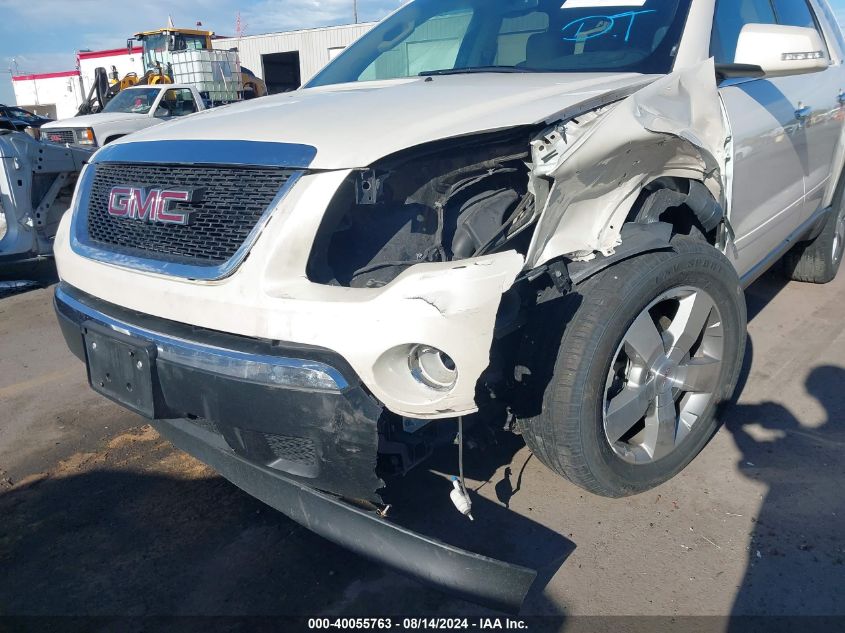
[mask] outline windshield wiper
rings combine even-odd
[[[494,73],[535,73],[540,71],[534,69],[528,68],[509,66],[502,66],[492,65],[490,66],[482,66],[448,69],[425,71],[419,73],[418,76],[450,75],[459,74]]]

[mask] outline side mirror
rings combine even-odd
[[[743,76],[780,77],[824,71],[831,63],[820,35],[815,29],[799,27],[764,24],[748,24],[743,27],[738,40],[734,64],[716,68],[725,76],[740,76],[742,68],[748,70]]]

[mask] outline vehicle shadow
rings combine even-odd
[[[27,262],[23,263],[5,262],[0,259],[0,299],[12,296],[36,289],[46,287],[58,281],[58,275],[55,263],[52,259],[46,258],[35,263]]]
[[[806,381],[806,390],[824,410],[825,422],[816,428],[805,427],[784,405],[773,402],[729,405],[724,412],[725,428],[732,434],[741,453],[738,469],[743,476],[766,485],[767,489],[750,538],[748,566],[731,613],[736,616],[755,615],[784,616],[845,615],[841,592],[845,582],[845,530],[841,528],[845,514],[845,498],[841,488],[845,473],[841,455],[845,445],[845,368],[822,366],[813,370]],[[735,625],[741,629],[744,621],[738,620]]]
[[[456,446],[439,450],[422,470],[409,472],[390,500],[395,506],[394,518],[398,523],[427,535],[432,535],[454,546],[510,563],[537,570],[537,577],[526,599],[526,612],[532,614],[565,615],[565,606],[545,599],[543,591],[577,546],[568,538],[510,509],[510,500],[522,489],[525,469],[532,455],[516,455],[525,445],[521,437],[506,432],[490,433],[487,443],[478,441],[473,450],[465,451],[465,476],[477,485],[467,482],[472,502],[473,522],[458,512],[448,496],[452,488],[450,477],[458,475],[458,456]],[[459,613],[482,613],[476,609],[462,609]],[[485,497],[478,491],[489,486]],[[498,474],[504,465],[504,475]]]
[[[156,463],[187,459],[162,442],[163,448],[149,451],[154,462],[52,476],[0,492],[0,576],[14,581],[0,583],[0,616],[222,616],[409,615],[443,616],[499,614],[420,585],[320,538],[197,464],[176,474],[157,474]],[[409,485],[415,506],[401,507],[397,519],[438,539],[510,562],[542,568],[536,591],[540,591],[571,549],[567,540],[494,502],[474,494],[475,523],[471,524],[448,503],[449,482],[439,479],[440,487],[421,477]],[[470,470],[478,460],[470,457]],[[542,612],[555,612],[547,604]]]
[[[753,321],[770,303],[774,298],[788,286],[790,282],[780,269],[779,265],[774,269],[769,271],[747,288],[745,293],[748,318],[749,323]]]

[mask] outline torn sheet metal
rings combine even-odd
[[[76,177],[84,162],[91,155],[93,150],[72,148],[41,142],[22,132],[0,131],[0,263],[17,263],[51,255],[54,237],[63,213],[69,208]]]
[[[620,231],[643,186],[661,176],[672,176],[702,181],[719,202],[725,201],[726,141],[729,135],[724,120],[717,88],[713,59],[693,68],[672,74],[649,85],[630,97],[580,120],[568,121],[555,160],[541,162],[534,179],[546,176],[553,180],[527,259],[528,267],[536,267],[562,255],[588,259],[596,253],[610,254],[620,242]]]

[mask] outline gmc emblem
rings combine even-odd
[[[119,186],[111,189],[108,206],[108,213],[114,217],[136,220],[152,223],[186,225],[190,224],[190,210],[177,210],[170,208],[173,203],[193,201],[196,192],[181,190],[149,189],[125,186]]]

